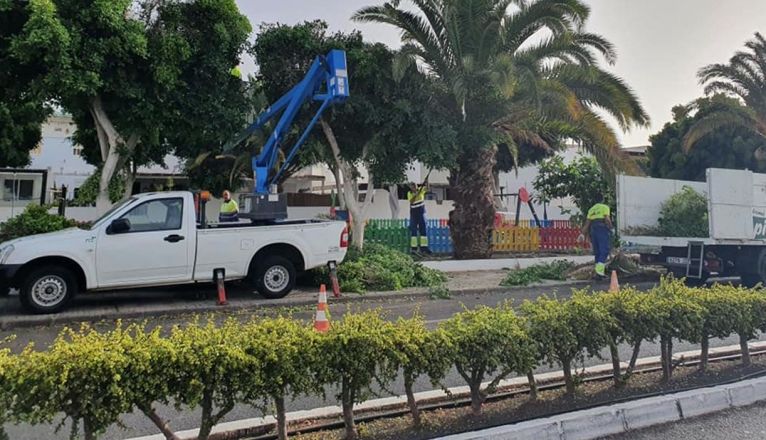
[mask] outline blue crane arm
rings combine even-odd
[[[268,193],[269,185],[277,181],[290,164],[324,111],[332,104],[344,102],[349,95],[348,79],[345,52],[340,50],[331,50],[327,56],[319,56],[314,60],[305,76],[300,82],[257,117],[255,121],[224,147],[224,150],[228,150],[244,141],[257,130],[261,129],[269,121],[279,116],[279,119],[261,151],[252,158],[252,164],[255,184],[254,191],[257,195]],[[273,169],[283,137],[287,134],[294,120],[304,103],[317,100],[320,104],[313,117],[287,155],[284,164],[270,180],[269,172]]]

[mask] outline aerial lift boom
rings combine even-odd
[[[279,117],[270,136],[261,151],[252,158],[254,186],[253,193],[240,196],[240,217],[256,220],[279,220],[287,218],[287,203],[285,195],[277,193],[276,184],[290,164],[325,110],[332,104],[345,102],[349,95],[349,87],[345,52],[341,50],[332,50],[325,56],[318,56],[311,65],[306,75],[300,82],[268,108],[249,126],[235,138],[224,146],[224,151],[230,150],[243,142],[272,119]],[[286,155],[284,162],[277,172],[270,176],[271,172],[274,168],[280,147],[294,120],[303,105],[311,100],[321,103],[308,125]]]

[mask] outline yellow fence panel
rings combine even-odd
[[[494,251],[499,252],[530,252],[539,250],[540,246],[540,238],[538,228],[520,227],[502,227],[493,230],[493,243]]]

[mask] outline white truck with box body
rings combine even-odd
[[[643,262],[662,265],[677,276],[686,277],[691,283],[702,283],[710,277],[740,276],[744,284],[753,285],[766,280],[766,174],[758,174],[745,170],[707,169],[706,182],[699,182],[626,176],[617,176],[617,221],[623,246],[626,251],[640,254]],[[682,191],[686,185],[706,197],[708,210],[708,237],[671,237],[638,235],[636,231],[657,225],[662,204],[671,196]]]
[[[0,279],[4,293],[10,287],[19,289],[21,304],[34,313],[51,313],[59,311],[79,292],[182,284],[214,281],[214,272],[223,270],[226,280],[245,280],[253,284],[262,295],[268,298],[279,298],[288,294],[294,286],[298,272],[342,261],[346,254],[348,237],[345,222],[305,220],[264,223],[250,222],[208,224],[204,218],[204,205],[199,209],[198,200],[191,192],[164,192],[137,195],[117,205],[86,229],[73,228],[56,232],[19,238],[0,244]]]

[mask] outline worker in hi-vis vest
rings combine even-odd
[[[426,253],[430,253],[428,246],[428,239],[426,233],[425,204],[426,193],[428,189],[427,178],[421,186],[413,182],[410,183],[410,189],[407,194],[407,196],[410,206],[410,215],[411,251],[416,254],[419,251]]]
[[[234,222],[238,221],[238,203],[231,198],[231,194],[227,189],[223,193],[223,202],[220,209],[219,216],[219,222]]]
[[[598,277],[606,277],[606,263],[610,253],[611,243],[611,232],[613,225],[610,217],[611,213],[609,206],[603,203],[605,198],[600,194],[597,198],[597,203],[592,206],[587,213],[587,219],[583,227],[578,241],[583,241],[589,236],[592,246],[592,250],[595,257],[595,272]]]

